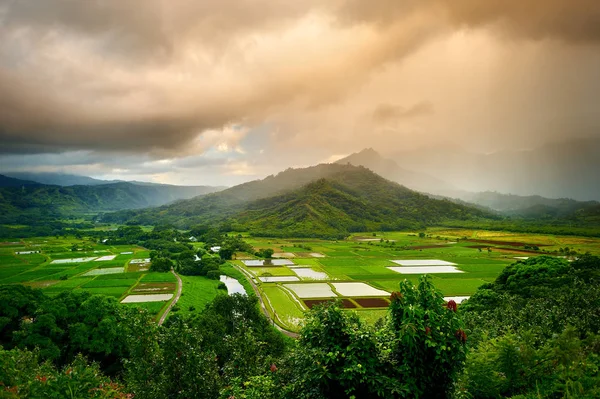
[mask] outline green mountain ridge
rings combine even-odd
[[[341,237],[353,232],[380,230],[401,230],[422,228],[446,220],[471,220],[479,218],[493,219],[495,215],[472,207],[455,204],[449,201],[432,199],[386,179],[363,167],[348,165],[325,164],[305,169],[291,169],[263,180],[248,183],[196,199],[178,202],[172,205],[155,209],[121,212],[104,216],[103,221],[149,224],[169,223],[186,229],[197,224],[218,223],[225,224],[228,230],[248,230],[254,235],[310,237]]]
[[[125,209],[142,208],[161,205],[184,198],[188,198],[213,192],[218,188],[207,186],[188,187],[176,186],[142,186],[124,182],[109,184],[88,186],[86,185],[65,187],[61,186],[37,184],[0,187],[0,224],[36,224],[43,220],[67,217],[72,217],[77,214],[107,212]]]

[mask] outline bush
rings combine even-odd
[[[218,280],[220,279],[221,271],[219,270],[211,270],[207,272],[206,277],[213,280]]]

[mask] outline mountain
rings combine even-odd
[[[384,158],[372,148],[368,148],[336,161],[337,164],[349,164],[366,167],[383,177],[389,180],[394,181],[414,190],[441,195],[448,195],[457,191],[457,188],[447,183],[440,179],[425,173],[417,172],[401,167],[393,160]],[[414,166],[420,165],[416,162]]]
[[[600,139],[591,138],[587,139],[573,139],[555,143],[546,144],[537,148],[525,150],[507,150],[486,154],[471,152],[450,144],[446,144],[410,151],[399,151],[392,155],[400,167],[410,168],[418,164],[420,172],[438,177],[452,185],[471,192],[494,191],[524,196],[537,195],[550,198],[571,198],[582,201],[600,200],[600,189],[597,173],[600,168]]]
[[[78,185],[99,185],[119,182],[114,180],[110,181],[97,179],[86,176],[80,175],[69,174],[49,172],[5,172],[5,175],[11,177],[24,180],[28,180],[47,185],[69,186]]]
[[[464,193],[459,197],[463,200],[501,212],[506,215],[536,218],[563,217],[571,215],[578,211],[594,207],[600,204],[596,201],[578,201],[567,198],[552,199],[537,195],[533,196],[523,196],[486,191],[478,193]]]
[[[128,222],[146,224],[171,223],[182,228],[189,228],[197,224],[223,223],[233,230],[247,230],[256,235],[310,237],[340,237],[354,231],[418,229],[448,220],[471,220],[479,218],[493,219],[494,215],[472,207],[455,204],[446,200],[436,200],[383,178],[363,167],[335,164],[322,164],[313,167],[301,169],[289,169],[274,176],[236,186],[220,192],[154,209],[121,212],[105,215],[102,220],[112,222]]]
[[[33,181],[25,180],[18,179],[10,177],[4,175],[0,175],[0,187],[19,187],[26,186],[39,185],[39,183]]]
[[[0,188],[0,224],[36,224],[48,219],[72,217],[82,213],[95,213],[158,206],[183,198],[189,198],[217,191],[218,188],[207,186],[186,187],[182,186],[151,185],[147,186],[137,185],[125,182],[100,185],[84,185],[63,187],[54,185],[35,184]]]

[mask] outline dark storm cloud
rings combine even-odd
[[[304,128],[305,115],[316,116],[321,110],[352,97],[360,87],[395,61],[407,59],[420,48],[451,31],[464,28],[485,29],[515,38],[554,39],[568,43],[597,43],[600,39],[600,2],[592,0],[481,1],[477,0],[383,0],[313,1],[263,0],[253,1],[139,0],[89,1],[67,0],[0,0],[0,153],[58,152],[81,149],[113,152],[149,153],[157,157],[177,157],[207,150],[195,142],[203,132],[238,123],[255,126],[272,117],[291,136],[308,135],[307,143],[324,134],[319,129]],[[364,101],[383,104],[372,113],[375,121],[405,120],[418,115],[433,117],[432,106],[425,103],[403,109],[375,96]],[[330,115],[310,122],[316,127],[334,118]],[[415,90],[407,105],[423,97]],[[371,140],[368,130],[356,142]],[[349,114],[343,108],[338,115]]]

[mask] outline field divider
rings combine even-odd
[[[180,298],[182,293],[183,285],[183,283],[179,275],[172,269],[171,268],[171,273],[176,277],[178,286],[177,285],[177,290],[176,295],[175,295],[166,309],[162,314],[160,318],[159,317],[158,325],[162,325],[166,319],[166,318],[171,310],[176,304]]]

